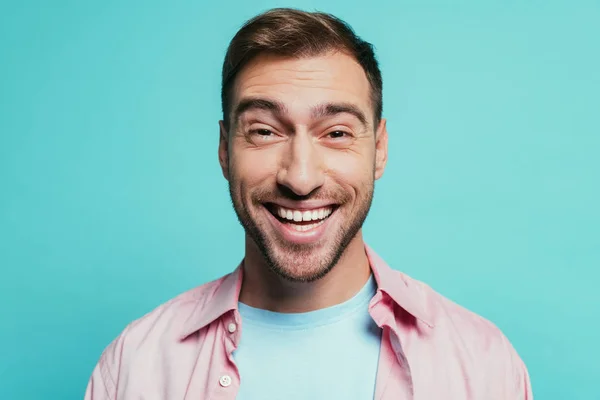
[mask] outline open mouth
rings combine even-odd
[[[338,206],[333,205],[307,210],[289,209],[273,203],[268,203],[264,205],[270,213],[281,223],[299,232],[305,232],[316,228],[321,225],[334,213]]]

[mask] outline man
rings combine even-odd
[[[509,342],[494,325],[447,300],[427,286],[391,269],[363,241],[361,229],[371,204],[375,180],[382,176],[387,160],[387,122],[382,117],[382,79],[371,45],[358,38],[349,26],[331,15],[276,8],[252,19],[232,39],[223,64],[222,100],[223,118],[220,124],[219,161],[238,217],[246,232],[245,256],[240,266],[231,274],[183,294],[129,325],[102,355],[88,385],[86,399],[374,399],[532,399],[527,370]]]

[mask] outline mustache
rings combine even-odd
[[[286,186],[281,185],[277,185],[277,187],[272,189],[266,188],[260,188],[255,191],[252,197],[256,203],[270,203],[278,201],[276,200],[286,199],[292,201],[315,200],[319,200],[330,201],[339,204],[345,203],[351,199],[349,193],[341,188],[337,189],[330,188],[326,189],[322,187],[317,188],[305,195],[299,195]]]

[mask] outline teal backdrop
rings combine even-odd
[[[528,366],[536,398],[549,400],[600,399],[599,337],[600,316],[600,4],[596,1],[380,1],[356,2],[340,1],[109,1],[56,1],[2,2],[0,14],[0,399],[81,399],[90,374],[103,348],[130,322],[179,293],[231,271],[243,256],[243,231],[236,220],[217,161],[218,123],[220,116],[220,67],[227,44],[242,22],[269,7],[288,6],[331,12],[348,21],[362,37],[376,45],[384,77],[384,112],[390,132],[389,167],[377,185],[373,207],[364,229],[367,240],[393,267],[427,283],[446,296],[493,321],[506,333]]]

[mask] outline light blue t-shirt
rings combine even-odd
[[[368,311],[369,302],[376,292],[376,283],[372,276],[368,282],[353,298],[339,305],[306,313],[278,313],[255,308],[239,303],[239,310],[242,320],[242,334],[238,347],[232,354],[240,372],[241,386],[236,400],[314,400],[327,399],[362,400],[373,399],[380,350],[381,330],[372,319]]]

